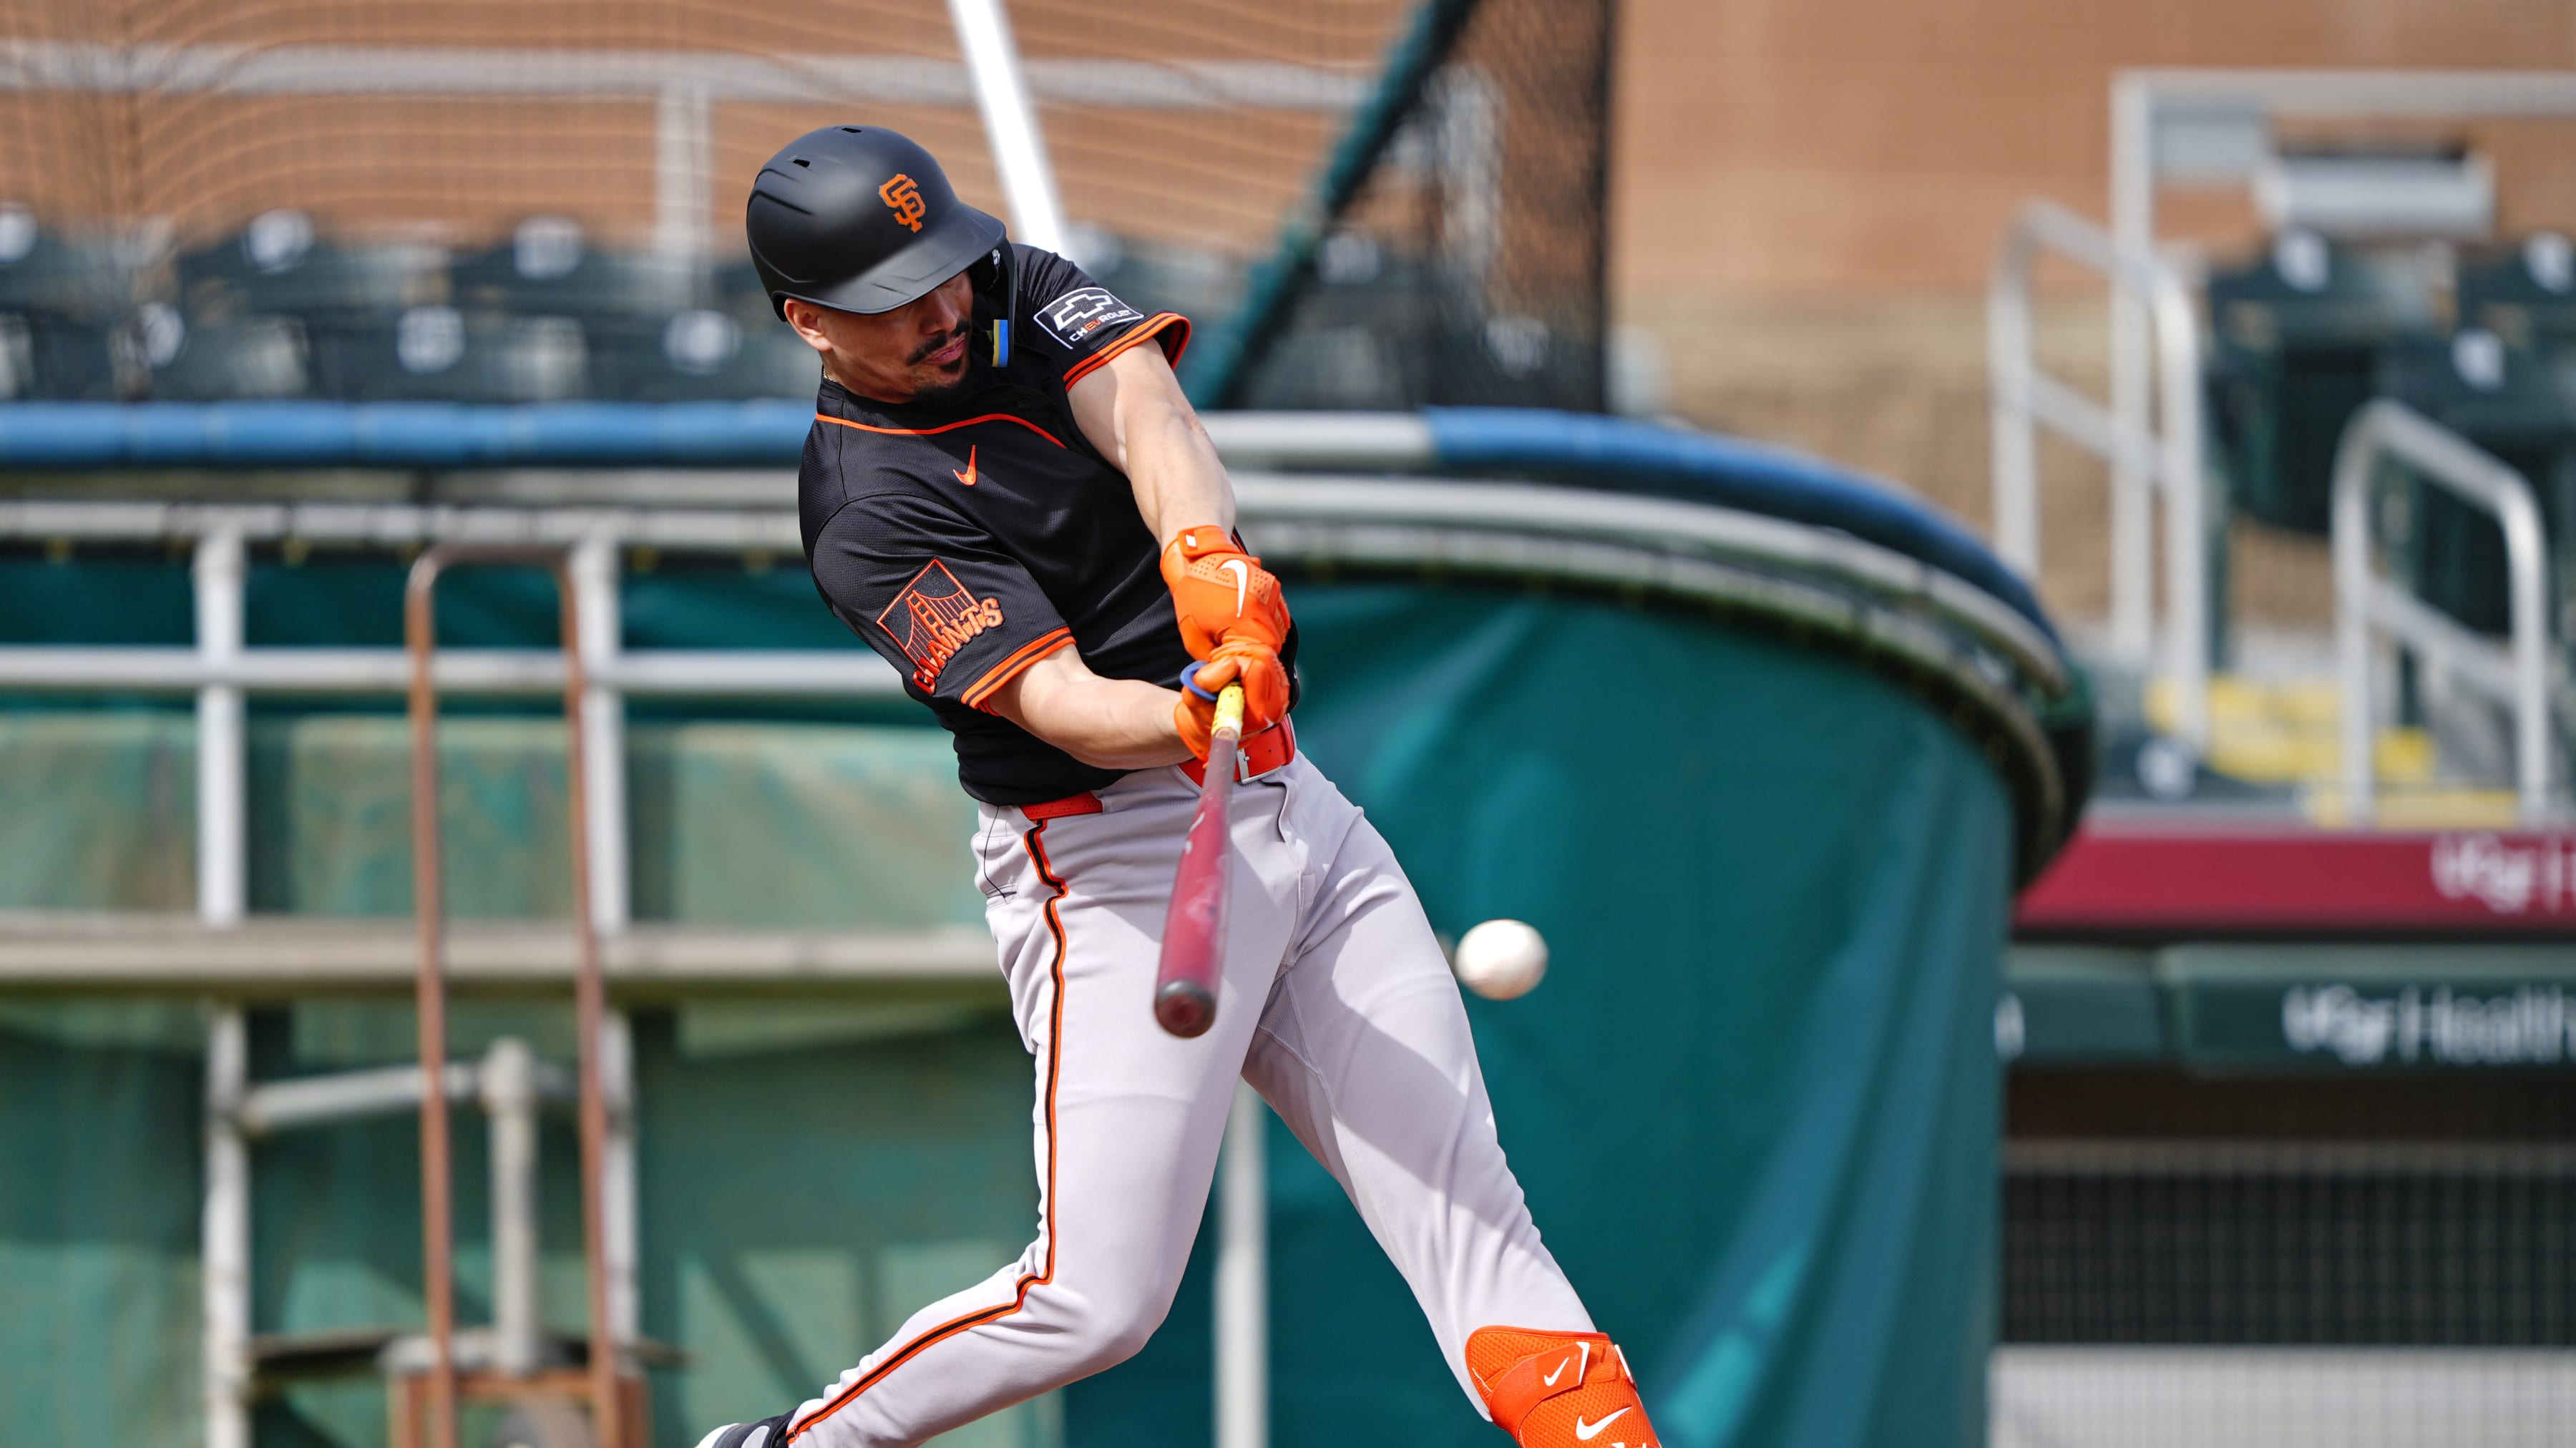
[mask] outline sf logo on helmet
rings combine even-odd
[[[892,210],[898,222],[907,226],[916,233],[921,231],[926,207],[914,181],[908,174],[898,173],[878,188],[878,195]]]

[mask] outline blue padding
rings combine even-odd
[[[1548,410],[1491,408],[1432,408],[1424,410],[1442,469],[1485,476],[1507,475],[1698,500],[1842,531],[1933,565],[1999,598],[2055,639],[2056,632],[2031,590],[1974,536],[1926,503],[1857,473],[1798,452],[1640,421]]]
[[[352,404],[318,401],[183,403],[20,403],[0,407],[0,469],[302,467],[442,468],[516,466],[794,465],[814,416],[811,402],[777,401],[660,404],[590,403],[490,406],[425,403]]]
[[[808,401],[661,403],[581,402],[517,406],[303,401],[212,403],[20,403],[0,405],[0,470],[298,467],[429,469],[520,466],[793,466],[814,417]],[[1425,410],[1441,468],[1485,476],[1510,476],[1699,500],[1843,531],[1937,566],[2002,599],[2054,638],[2055,631],[2026,585],[1958,524],[1894,488],[1797,452],[1632,420],[1536,409],[1438,408]]]

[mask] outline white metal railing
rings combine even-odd
[[[2481,118],[2562,118],[2576,116],[2576,71],[2208,68],[2120,69],[2111,80],[2109,112],[2109,214],[2117,244],[2133,254],[2152,255],[2159,242],[2159,194],[2165,184],[2186,184],[2206,194],[2212,186],[2251,186],[2276,155],[2275,132],[2282,119],[2364,121],[2383,125],[2429,120],[2450,124]],[[2152,342],[2147,308],[2135,297],[2115,292],[2112,309],[2110,366],[2115,409],[2134,428],[2145,427]]]
[[[2208,742],[2208,589],[2203,480],[2199,324],[2191,291],[2174,267],[2149,254],[2119,247],[2109,233],[2059,206],[2040,201],[2026,206],[2007,235],[1991,281],[1988,309],[1994,534],[1999,556],[2035,583],[2040,571],[2040,509],[2037,445],[2042,426],[2108,461],[2111,471],[2111,647],[2117,656],[2144,663],[2157,654],[2153,617],[2152,495],[2160,487],[2165,504],[2167,609],[2162,632],[2162,662],[2178,693],[2179,735],[2197,751]],[[2043,252],[2074,261],[2108,280],[2115,298],[2141,301],[2153,320],[2161,426],[2152,432],[2038,368],[2033,337],[2032,273]]]
[[[2381,630],[2437,671],[2508,707],[2513,715],[2517,810],[2526,824],[2540,819],[2550,808],[2552,734],[2545,536],[2536,498],[2529,482],[2503,462],[2402,404],[2382,398],[2365,404],[2341,436],[2333,472],[2332,527],[2342,775],[2348,819],[2367,825],[2374,803],[2374,709],[2370,644],[2373,629]],[[2402,460],[2438,487],[2498,519],[2507,550],[2509,635],[2502,647],[2460,624],[2373,570],[2374,511],[2370,505],[2373,467],[2383,456]]]

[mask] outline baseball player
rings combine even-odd
[[[1650,1448],[1655,1441],[1623,1355],[1593,1322],[1541,1240],[1500,1147],[1464,1012],[1425,914],[1386,842],[1294,743],[1297,634],[1277,579],[1242,547],[1226,472],[1172,375],[1190,323],[1129,307],[1061,256],[1007,241],[1001,222],[960,202],[930,153],[890,130],[842,125],[801,136],[760,170],[747,207],[750,250],[776,309],[822,357],[823,381],[799,476],[803,539],[815,584],[831,610],[889,661],[953,736],[962,788],[979,802],[975,865],[1020,1034],[1034,1061],[1038,1231],[1022,1256],[979,1284],[920,1310],[883,1345],[793,1412],[713,1431],[700,1448],[893,1448],[922,1440],[1125,1360],[1165,1318],[1198,1226],[1238,1077],[1251,1083],[1338,1181],[1412,1289],[1469,1401],[1527,1448]],[[1230,825],[1234,872],[1219,1015],[1208,1033],[1185,1041],[1158,1029],[1151,1008],[1162,922],[1209,742],[1215,691],[1241,684],[1247,714]]]

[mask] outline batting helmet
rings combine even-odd
[[[893,131],[877,127],[837,126],[813,131],[780,150],[757,174],[747,206],[746,227],[752,259],[776,311],[790,297],[857,314],[883,313],[907,305],[991,254],[1006,237],[1002,221],[960,202],[936,160],[923,147]]]

